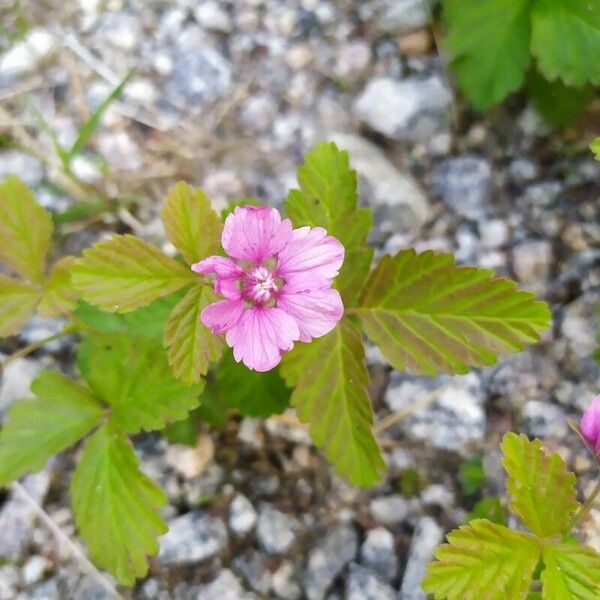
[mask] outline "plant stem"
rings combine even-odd
[[[67,325],[59,332],[30,344],[9,355],[7,358],[0,362],[0,371],[4,370],[8,365],[16,359],[23,357],[40,348],[46,344],[71,334],[78,330],[78,326],[72,323]]]
[[[596,499],[600,493],[600,479],[599,479],[591,494],[587,499],[580,507],[575,514],[573,518],[572,527],[578,525],[589,512],[593,506]]]

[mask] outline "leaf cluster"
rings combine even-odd
[[[450,56],[452,67],[462,91],[477,109],[485,110],[498,103],[525,84],[539,111],[552,124],[563,126],[573,121],[593,98],[593,86],[600,86],[600,67],[594,57],[600,53],[600,4],[586,0],[483,0],[465,3],[461,0],[445,0],[443,4],[444,18],[449,31],[444,45]]]
[[[579,505],[576,498],[575,475],[568,471],[565,462],[557,453],[545,453],[539,440],[530,441],[523,435],[507,433],[502,441],[503,463],[508,475],[507,482],[510,509],[530,532],[511,530],[503,524],[495,523],[488,519],[477,518],[447,535],[447,543],[440,546],[435,553],[437,561],[430,565],[422,586],[437,600],[474,600],[480,598],[492,600],[540,598],[547,600],[567,599],[590,600],[600,597],[600,555],[590,548],[573,543],[570,534]],[[536,592],[541,586],[541,596]]]

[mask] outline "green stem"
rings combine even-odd
[[[9,364],[18,358],[23,358],[46,344],[69,335],[73,333],[79,329],[77,325],[72,323],[73,324],[66,325],[61,331],[57,333],[32,343],[22,348],[8,356],[7,358],[0,362],[0,371],[4,370]]]
[[[589,512],[593,506],[596,499],[600,493],[600,479],[599,479],[591,494],[587,499],[580,507],[574,516],[572,524],[572,528],[579,524],[585,517]]]

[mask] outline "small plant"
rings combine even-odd
[[[362,334],[377,344],[393,368],[425,375],[464,373],[470,368],[493,364],[499,355],[516,352],[537,341],[550,322],[549,308],[509,280],[495,277],[491,270],[456,265],[452,254],[404,250],[373,263],[374,252],[366,243],[372,224],[371,210],[357,207],[357,179],[345,153],[326,142],[311,150],[298,172],[299,189],[291,190],[285,203],[286,219],[273,208],[238,201],[221,219],[203,193],[180,181],[168,194],[161,213],[165,231],[179,255],[173,258],[135,235],[115,235],[85,250],[80,258],[63,259],[45,275],[52,230],[51,220],[20,181],[10,177],[0,185],[0,258],[14,275],[0,278],[0,321],[3,335],[16,334],[36,306],[46,314],[61,314],[67,321],[63,335],[76,333],[80,340],[77,355],[78,381],[56,371],[44,371],[31,386],[36,399],[18,402],[10,408],[0,435],[0,486],[41,468],[50,456],[82,441],[83,448],[70,484],[75,521],[94,561],[128,586],[148,571],[147,556],[158,552],[158,537],[167,530],[159,509],[167,502],[164,493],[141,471],[129,437],[144,431],[162,431],[168,438],[193,444],[198,418],[220,426],[231,409],[245,415],[267,417],[293,406],[315,442],[338,472],[357,486],[374,486],[385,467],[374,431]],[[40,344],[16,351],[23,355]]]
[[[586,0],[480,0],[476,2],[465,2],[461,0],[443,0],[443,14],[448,30],[445,46],[461,89],[476,109],[485,110],[505,99],[508,94],[525,86],[541,114],[552,124],[563,126],[573,121],[594,97],[593,86],[600,86],[600,65],[595,58],[600,52],[600,3]]]
[[[571,533],[588,513],[600,490],[600,481],[585,503],[580,505],[577,500],[575,475],[567,470],[566,464],[557,453],[546,454],[539,440],[530,441],[523,435],[507,433],[502,441],[503,463],[508,476],[507,483],[511,512],[520,519],[529,531],[517,531],[488,518],[471,520],[468,524],[448,534],[448,543],[439,547],[436,553],[437,561],[430,566],[422,587],[438,600],[454,600],[486,598],[490,600],[547,599],[571,599],[592,600],[600,597],[600,554],[576,541]],[[598,396],[581,419],[581,435],[600,467],[600,396]]]

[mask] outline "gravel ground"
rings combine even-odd
[[[447,530],[460,524],[475,502],[459,486],[458,469],[464,460],[481,453],[487,477],[483,493],[501,494],[504,486],[497,443],[508,428],[546,438],[547,446],[559,450],[579,474],[582,490],[594,480],[592,465],[566,424],[566,417],[577,417],[600,388],[600,366],[590,357],[597,345],[597,318],[600,295],[599,166],[585,149],[594,130],[594,113],[564,135],[549,131],[521,97],[485,117],[472,113],[457,96],[436,46],[425,0],[218,0],[94,0],[33,2],[21,9],[6,0],[0,3],[4,37],[0,37],[0,129],[32,150],[0,149],[0,176],[18,172],[35,190],[48,209],[62,212],[92,188],[119,200],[113,213],[70,226],[62,241],[64,252],[76,252],[113,230],[130,231],[167,247],[158,216],[161,197],[180,177],[204,188],[218,207],[235,198],[252,196],[280,206],[304,152],[321,139],[332,139],[348,151],[361,177],[361,201],[374,209],[377,223],[371,240],[381,254],[409,246],[454,251],[460,262],[485,266],[512,277],[552,304],[554,326],[538,347],[462,377],[420,378],[390,370],[374,347],[367,352],[378,431],[389,467],[385,480],[368,492],[349,487],[319,456],[291,414],[265,422],[233,419],[222,432],[204,432],[197,452],[167,444],[158,437],[141,438],[137,446],[145,470],[164,486],[171,501],[165,512],[171,527],[147,578],[125,595],[141,599],[421,600],[419,582],[435,548]],[[97,599],[109,597],[21,499],[6,492],[0,500],[0,599]],[[133,66],[136,70],[123,98],[109,110],[89,149],[73,163],[80,183],[64,182],[52,154],[52,142],[35,111],[39,111],[62,143],[73,143],[79,124]],[[67,453],[22,484],[77,545],[66,489],[74,456]],[[72,340],[63,339],[9,366],[0,387],[0,418],[11,402],[28,394],[29,383],[41,367],[61,368],[72,356]],[[19,338],[0,346],[5,353],[57,330],[61,323],[33,318]],[[600,551],[600,510],[593,511],[582,527],[581,537]],[[385,418],[417,402],[420,407],[401,422]]]

